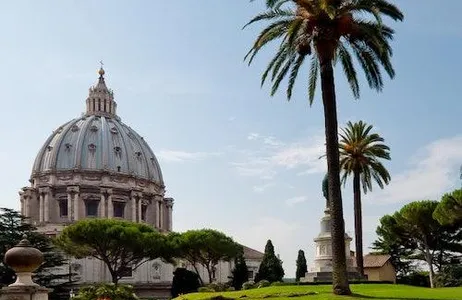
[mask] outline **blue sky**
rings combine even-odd
[[[306,101],[306,74],[301,74],[292,101],[288,103],[283,92],[269,98],[269,87],[259,88],[260,74],[274,50],[264,51],[250,68],[242,61],[260,26],[241,31],[242,25],[262,8],[262,1],[208,0],[199,1],[34,1],[4,1],[0,11],[1,44],[0,53],[0,105],[2,109],[0,151],[2,206],[19,208],[18,190],[27,184],[35,155],[53,129],[82,113],[88,89],[97,79],[96,70],[101,59],[105,64],[107,84],[114,90],[121,120],[138,131],[150,144],[160,161],[169,195],[175,198],[173,230],[209,227],[221,230],[248,246],[261,250],[270,237],[284,262],[287,276],[294,276],[297,249],[304,249],[310,264],[314,253],[313,238],[317,235],[324,202],[321,191],[324,162],[317,159],[323,150],[323,118],[319,92],[311,108]],[[409,0],[400,5],[405,14],[405,23],[393,25],[397,32],[393,45],[395,52],[393,60],[397,74],[395,81],[387,80],[383,94],[369,91],[362,77],[362,97],[358,102],[353,99],[341,73],[336,74],[340,125],[361,119],[372,124],[391,147],[392,161],[386,164],[392,175],[392,183],[382,191],[376,189],[363,200],[365,248],[373,241],[378,218],[413,200],[437,199],[445,192],[459,186],[459,167],[462,163],[462,137],[460,133],[461,93],[462,21],[459,17],[462,1],[445,0],[444,6],[435,1],[421,0],[418,5]],[[353,234],[352,191],[348,184],[343,191],[346,227]]]

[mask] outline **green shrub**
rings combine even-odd
[[[462,286],[462,266],[460,265],[448,265],[443,268],[443,270],[438,274],[436,274],[435,279],[435,286],[438,287],[457,287]]]
[[[232,287],[229,287],[225,290],[228,291],[235,291],[236,289],[235,288],[231,286]]]
[[[200,286],[199,276],[194,272],[188,270],[184,268],[178,268],[172,273],[174,274],[172,282],[171,293],[172,297],[174,298],[181,294],[185,294],[198,291],[198,289]]]
[[[216,292],[222,292],[227,290],[229,286],[228,284],[218,283],[210,283],[205,286],[215,291]]]
[[[89,286],[84,287],[80,289],[78,293],[72,300],[94,300],[100,298],[105,298],[121,300],[139,300],[139,298],[135,295],[133,291],[133,287],[129,285],[119,284],[117,285],[104,283],[102,284],[96,284]]]
[[[198,290],[198,292],[203,293],[211,292],[215,292],[215,290],[209,287],[199,287]]]
[[[245,282],[242,286],[242,289],[245,290],[251,289],[255,288],[255,282],[251,281],[249,281]]]
[[[262,288],[267,287],[271,285],[269,281],[267,280],[262,280],[258,282],[257,286],[258,288]]]

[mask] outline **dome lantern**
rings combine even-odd
[[[104,76],[106,71],[103,68],[103,63],[101,62],[101,66],[98,72],[99,76],[98,81],[94,86],[90,87],[89,91],[89,95],[86,101],[86,115],[101,115],[109,117],[116,117],[116,111],[117,105],[114,99],[113,91],[109,89],[106,85]]]

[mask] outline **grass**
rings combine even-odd
[[[396,299],[411,300],[420,300],[429,299],[436,300],[443,299],[458,300],[462,299],[462,287],[456,288],[435,288],[435,289],[415,287],[402,285],[375,284],[356,284],[351,286],[353,296],[336,296],[331,293],[332,289],[330,285],[296,286],[278,286],[231,292],[203,293],[195,293],[183,295],[177,298],[177,300],[206,300],[215,298],[217,300],[232,300],[230,299],[245,300],[264,299],[279,300],[283,299],[292,300],[312,300],[361,299],[385,299],[392,300]]]

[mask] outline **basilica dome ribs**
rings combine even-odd
[[[112,90],[107,88],[104,77],[105,71],[100,68],[98,82],[89,89],[89,95],[86,101],[86,112],[82,117],[76,118],[58,127],[44,143],[35,160],[30,181],[32,186],[23,188],[20,193],[21,203],[21,212],[33,223],[49,231],[59,231],[63,225],[85,218],[120,218],[150,224],[162,231],[170,231],[172,227],[172,214],[173,198],[164,198],[165,188],[160,167],[155,155],[145,140],[134,130],[122,122],[116,111],[117,107]]]

